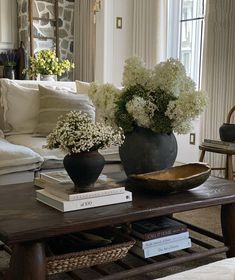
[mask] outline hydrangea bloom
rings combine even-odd
[[[123,76],[123,84],[124,88],[118,94],[114,87],[110,85],[96,85],[91,87],[90,96],[95,105],[102,113],[102,117],[107,120],[113,125],[121,126],[125,132],[130,132],[137,126],[148,128],[158,133],[168,133],[175,132],[181,134],[188,133],[191,128],[191,121],[197,117],[205,108],[207,99],[205,92],[195,90],[195,84],[192,79],[187,76],[185,69],[180,61],[172,58],[155,66],[153,70],[146,69],[141,60],[135,57],[126,60]]]

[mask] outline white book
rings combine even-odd
[[[60,170],[62,171],[57,171],[41,172],[39,177],[48,182],[57,183],[65,184],[68,183],[72,183],[72,181],[68,174],[66,170]],[[99,180],[105,181],[108,180],[107,176],[105,174],[101,174],[98,179]]]
[[[41,202],[50,206],[62,212],[72,211],[85,209],[97,207],[102,206],[128,202],[132,201],[132,193],[128,191],[123,192],[125,193],[110,195],[112,196],[105,196],[79,200],[70,201],[66,201],[50,193],[43,189],[44,190],[36,190],[36,199]]]
[[[161,245],[166,243],[178,241],[180,240],[189,238],[189,233],[187,230],[186,232],[178,233],[180,234],[175,234],[163,237],[153,239],[145,241],[144,241],[137,239],[136,240],[136,245],[143,249],[144,249],[158,245]]]
[[[94,187],[87,191],[86,192],[82,191],[82,187],[80,193],[74,193],[74,184],[72,183],[64,183],[64,184],[45,181],[43,178],[35,178],[34,181],[34,185],[45,189],[47,192],[52,194],[63,199],[64,200],[68,200],[70,201],[82,199],[87,199],[95,197],[107,196],[110,195],[124,193],[125,191],[125,187],[118,184],[112,181],[108,182],[101,181],[99,180],[95,183]]]
[[[144,258],[147,258],[156,256],[172,252],[188,248],[192,247],[191,246],[191,240],[190,238],[186,238],[178,241],[170,242],[153,246],[150,247],[145,249],[141,249],[141,248],[135,245],[131,248],[131,251],[140,256]]]

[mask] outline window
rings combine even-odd
[[[205,0],[181,0],[180,30],[180,36],[179,57],[181,61],[184,65],[186,69],[187,73],[196,83],[198,86],[200,83],[200,70],[202,50],[203,29],[204,13],[204,8]]]
[[[202,55],[203,28],[205,5],[205,0],[168,0],[169,4],[168,16],[169,20],[168,29],[168,57],[174,57],[179,58],[184,65],[186,69],[188,75],[195,81],[197,86],[200,84],[201,57]]]

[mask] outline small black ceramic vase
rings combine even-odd
[[[92,188],[94,184],[98,178],[101,173],[105,163],[104,157],[96,151],[92,151],[90,152],[83,152],[75,154],[67,155],[65,157],[63,161],[65,169],[73,182],[75,186],[75,192],[80,192],[84,190]]]

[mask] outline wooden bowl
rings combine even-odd
[[[184,165],[173,167],[159,171],[148,173],[136,175],[130,175],[128,181],[132,186],[144,189],[153,191],[160,194],[163,194],[188,190],[196,187],[200,185],[207,180],[211,172],[211,168],[207,164],[203,163],[190,163]]]

